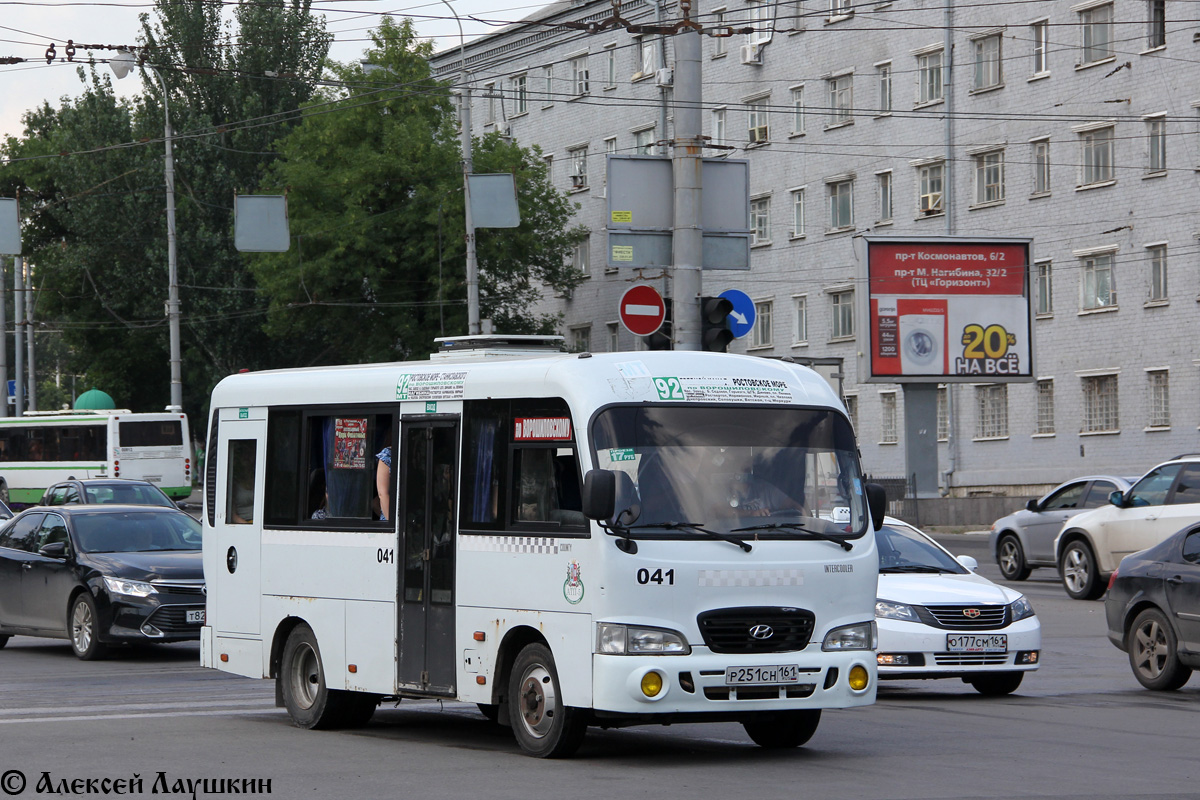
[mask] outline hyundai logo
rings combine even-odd
[[[967,608],[962,610],[963,615],[969,618],[976,618],[980,616],[980,610],[976,608]]]
[[[751,637],[758,640],[765,640],[771,638],[774,633],[773,629],[768,625],[760,624],[752,627],[749,631]]]

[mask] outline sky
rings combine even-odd
[[[135,45],[140,29],[139,14],[152,11],[153,0],[0,0],[0,59],[15,57],[33,60],[13,65],[0,65],[0,137],[22,134],[21,115],[45,102],[57,107],[62,96],[79,96],[83,90],[75,64],[64,63],[66,41],[112,45]],[[434,39],[438,51],[459,43],[458,25],[442,0],[313,0],[314,14],[326,16],[327,30],[335,36],[329,57],[342,62],[357,60],[368,46],[367,32],[378,25],[379,15],[390,13],[398,17],[413,15],[419,34]],[[463,19],[463,31],[468,38],[496,28],[467,19],[472,15],[494,20],[514,21],[531,13],[545,3],[526,4],[523,0],[450,0],[454,9]],[[136,71],[122,80],[113,82],[118,95],[137,94],[141,85]],[[44,54],[52,41],[56,48],[56,63],[47,65]],[[86,58],[86,51],[78,50],[76,60]],[[103,51],[94,51],[97,58],[104,57]],[[438,19],[422,19],[419,15]]]

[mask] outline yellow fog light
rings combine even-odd
[[[658,696],[663,688],[663,680],[661,674],[651,671],[642,676],[640,685],[643,693],[646,697],[651,698]]]
[[[849,686],[856,691],[860,691],[866,688],[869,682],[869,674],[865,667],[860,665],[856,665],[850,669],[848,680]]]

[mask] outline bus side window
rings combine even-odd
[[[513,453],[512,485],[515,493],[513,504],[514,514],[513,523],[534,522],[551,523],[566,526],[586,526],[586,519],[582,513],[577,460],[573,447],[516,447]]]
[[[229,480],[227,487],[227,521],[231,524],[248,524],[253,522],[255,495],[256,440],[229,440],[228,445]]]

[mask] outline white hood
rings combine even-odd
[[[1003,605],[1015,601],[1021,594],[995,584],[986,578],[975,573],[957,574],[914,573],[880,573],[878,581],[877,595],[879,599],[910,605],[944,605],[989,604]]]

